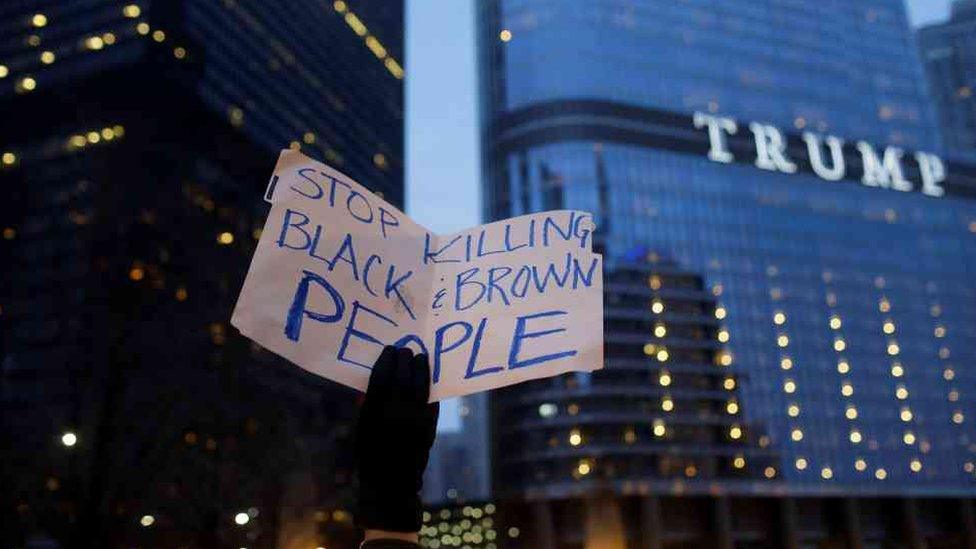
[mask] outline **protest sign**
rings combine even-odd
[[[385,344],[404,346],[429,355],[432,369],[431,400],[435,401],[571,371],[592,371],[603,366],[602,256],[591,252],[593,224],[591,215],[577,211],[552,211],[512,218],[447,235],[434,235],[397,209],[340,172],[294,151],[284,150],[280,156],[265,198],[272,204],[231,321],[247,337],[309,371],[365,392],[371,367]]]

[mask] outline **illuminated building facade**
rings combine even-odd
[[[494,0],[479,7],[485,218],[497,219],[539,210],[574,208],[595,213],[608,283],[637,270],[649,276],[682,272],[675,282],[698,287],[675,295],[665,283],[655,291],[650,278],[608,285],[606,321],[606,369],[591,375],[539,381],[496,392],[492,400],[495,498],[513,502],[517,514],[531,513],[537,547],[573,547],[614,536],[653,547],[706,543],[720,548],[751,540],[791,547],[842,540],[855,544],[897,539],[914,543],[974,540],[971,499],[976,492],[976,430],[969,364],[976,360],[976,317],[970,280],[976,261],[976,166],[946,159],[901,0],[850,2],[588,2],[568,6],[545,1]],[[709,349],[728,366],[706,359],[689,383],[705,383],[725,366],[734,377],[745,464],[754,455],[771,460],[772,478],[766,478],[764,463],[743,480],[729,474],[730,447],[715,444],[627,445],[627,424],[640,423],[645,438],[658,421],[679,422],[681,401],[670,410],[641,410],[641,399],[660,390],[660,371],[670,362],[696,364],[669,351],[682,330],[702,336],[680,338],[693,349]],[[610,518],[594,524],[620,523],[617,534],[590,530],[588,517],[616,506]],[[667,311],[697,301],[703,312],[677,320]],[[683,453],[694,474],[660,465]],[[706,430],[710,415],[689,421]],[[535,441],[516,452],[511,440]],[[656,352],[661,345],[668,351],[664,366]],[[710,319],[706,297],[715,303]]]
[[[394,203],[402,204],[402,3],[293,2],[280,6],[257,2],[185,2],[62,2],[41,7],[5,6],[0,49],[0,179],[7,196],[0,204],[0,259],[5,268],[0,290],[0,540],[1,546],[170,546],[191,547],[354,546],[349,507],[351,468],[343,449],[349,447],[354,394],[287,365],[231,330],[228,320],[267,210],[261,195],[279,149],[291,144],[370,184]]]
[[[922,60],[927,72],[931,95],[936,105],[946,147],[952,152],[972,157],[976,156],[976,60],[976,3],[972,0],[957,0],[953,3],[950,20],[944,23],[927,26],[918,31],[918,41]]]

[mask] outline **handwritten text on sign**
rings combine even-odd
[[[576,211],[554,211],[518,217],[444,236],[432,234],[394,207],[339,172],[294,151],[282,151],[268,195],[273,204],[233,315],[232,324],[254,341],[314,373],[363,391],[367,385],[371,366],[385,344],[408,346],[431,357],[433,401],[575,370],[590,371],[602,367],[602,257],[591,252],[593,223],[590,214]]]

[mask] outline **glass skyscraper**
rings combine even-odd
[[[353,392],[301,371],[244,339],[228,322],[268,209],[262,195],[279,149],[292,146],[337,167],[400,206],[403,199],[403,2],[217,0],[145,1],[74,0],[58,2],[7,2],[0,6],[0,183],[6,195],[0,206],[0,544],[5,547],[199,547],[356,546],[351,517],[351,430],[356,407]]]
[[[928,26],[919,30],[918,39],[922,60],[927,72],[932,97],[935,102],[946,146],[953,153],[976,158],[976,98],[973,93],[976,86],[976,3],[972,0],[956,0],[952,6],[952,13],[949,21]]]
[[[479,12],[485,218],[496,219],[547,209],[576,208],[594,212],[605,263],[622,311],[606,307],[606,369],[589,376],[546,380],[499,391],[492,398],[497,496],[556,501],[535,511],[545,525],[578,525],[586,521],[560,518],[559,499],[597,493],[687,495],[789,495],[800,517],[830,515],[828,497],[972,497],[976,492],[975,372],[976,348],[976,291],[971,283],[976,267],[976,169],[946,160],[902,0],[828,1],[603,0],[569,3],[541,0],[498,0],[484,3]],[[869,502],[859,511],[844,506],[844,534],[875,540]],[[709,512],[721,541],[732,537],[727,502],[721,498]],[[643,502],[630,514],[625,500],[623,525],[631,532],[628,516],[669,516],[654,503]],[[724,431],[723,439],[670,428],[695,422]],[[831,538],[829,524],[822,534],[796,534],[787,545]],[[735,476],[736,463],[762,462],[743,479]],[[715,404],[736,401],[734,415]],[[724,400],[702,392],[727,390]],[[634,375],[638,360],[643,360],[644,377]],[[528,448],[513,458],[516,441]]]

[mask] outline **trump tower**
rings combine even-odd
[[[550,0],[492,0],[479,4],[477,29],[482,112],[484,215],[489,221],[541,210],[572,208],[593,212],[598,228],[595,243],[605,256],[605,369],[532,382],[497,391],[491,401],[493,484],[496,500],[516,527],[502,542],[524,547],[973,547],[976,535],[972,498],[976,493],[976,285],[976,168],[945,154],[902,0],[822,1],[686,0],[555,2]]]

